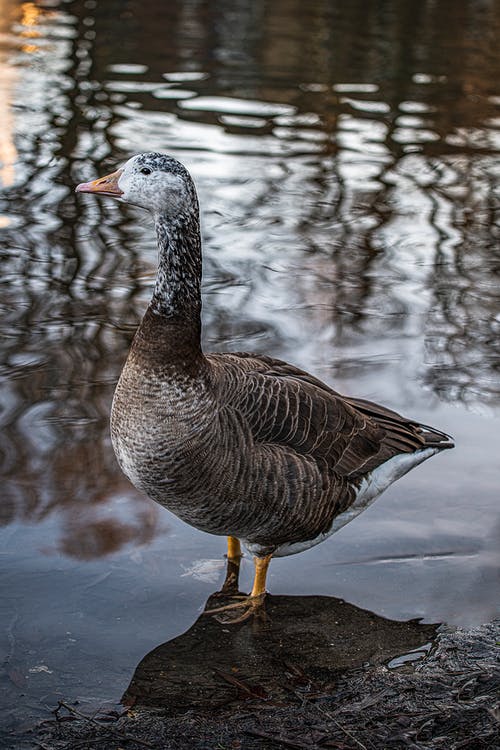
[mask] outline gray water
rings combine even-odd
[[[326,2],[150,2],[107,0],[26,2],[0,0],[0,191],[1,543],[0,654],[5,667],[0,687],[8,727],[20,712],[35,716],[61,697],[99,702],[118,698],[143,654],[189,627],[223,578],[224,540],[196,532],[138,494],[119,472],[109,441],[108,418],[112,393],[134,331],[148,301],[155,273],[156,249],[151,221],[133,208],[74,194],[74,184],[107,173],[135,152],[156,149],[172,153],[190,168],[200,193],[204,241],[204,348],[258,351],[294,362],[346,393],[376,400],[453,434],[458,445],[402,479],[357,520],[323,544],[303,554],[273,562],[267,584],[274,594],[333,595],[389,618],[468,625],[486,621],[499,612],[500,253],[498,239],[498,179],[500,175],[500,5],[495,2]],[[242,587],[250,586],[252,565],[244,560]]]

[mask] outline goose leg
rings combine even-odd
[[[225,580],[220,593],[223,594],[234,594],[238,593],[240,565],[242,555],[240,542],[237,538],[229,536],[227,539],[227,567]]]
[[[240,609],[244,610],[242,614],[235,618],[224,620],[227,624],[233,624],[242,622],[255,615],[260,615],[263,611],[263,607],[265,595],[265,587],[268,568],[273,555],[269,555],[262,558],[254,557],[255,575],[252,590],[249,596],[244,597],[240,601],[212,609],[206,610],[204,614],[217,614],[223,612]]]

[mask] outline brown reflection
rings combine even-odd
[[[159,510],[158,506],[138,495],[124,481],[114,486],[112,492],[104,493],[97,501],[97,492],[91,506],[86,508],[59,508],[63,513],[63,528],[58,550],[72,557],[84,560],[89,560],[112,554],[128,544],[140,545],[150,543],[158,531]]]
[[[272,622],[263,628],[251,623],[229,626],[219,623],[212,617],[202,614],[186,633],[157,647],[141,660],[122,699],[124,704],[161,707],[171,716],[191,710],[204,711],[254,700],[264,700],[279,705],[295,704],[300,694],[320,697],[331,690],[341,672],[367,663],[380,664],[424,645],[435,637],[437,627],[416,622],[395,622],[387,620],[338,599],[322,597],[267,596],[266,607]],[[205,606],[209,610],[221,600],[212,596]]]
[[[5,62],[5,57],[0,46],[0,121],[2,125],[0,129],[0,186],[9,187],[14,183],[15,175],[15,165],[17,154],[14,138],[14,121],[11,106],[13,90],[18,78],[17,71]],[[8,0],[0,0],[0,39],[7,33],[14,18],[16,9],[16,3]],[[8,224],[8,220],[0,215],[0,229]]]
[[[20,21],[20,23],[23,28],[20,34],[21,38],[33,40],[41,38],[41,34],[37,27],[44,17],[47,21],[51,18],[51,14],[41,9],[33,2],[24,2],[21,6],[22,15]],[[38,45],[32,42],[30,43],[24,43],[21,48],[23,52],[30,54],[36,53],[39,49]]]

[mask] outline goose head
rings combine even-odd
[[[198,213],[198,203],[193,182],[186,168],[174,158],[158,152],[149,152],[137,155],[131,158],[117,171],[96,180],[79,184],[76,188],[76,192],[114,197],[120,201],[146,209],[156,216],[160,216],[172,220]]]

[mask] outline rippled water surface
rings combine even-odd
[[[500,123],[500,5],[494,2],[326,2],[198,2],[80,1],[0,2],[1,465],[1,652],[6,668],[0,688],[7,710],[23,701],[32,713],[62,697],[119,697],[139,660],[150,648],[186,630],[222,579],[224,541],[195,531],[138,495],[119,472],[109,441],[108,420],[112,390],[154,281],[156,250],[151,221],[133,208],[74,194],[74,184],[108,172],[134,152],[155,149],[171,152],[191,169],[200,193],[204,239],[204,341],[206,349],[259,351],[292,361],[348,393],[377,400],[454,434],[458,448],[430,461],[393,486],[373,507],[327,542],[303,554],[273,562],[268,583],[273,593],[332,595],[397,620],[412,617],[466,624],[488,620],[499,610],[500,257],[498,223]],[[244,561],[243,586],[250,583],[251,563]]]

